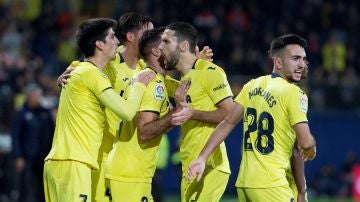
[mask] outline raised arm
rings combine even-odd
[[[134,84],[129,86],[129,96],[126,100],[119,95],[111,88],[104,90],[99,96],[100,101],[108,108],[121,118],[123,120],[129,121],[133,119],[139,108],[141,100],[145,90],[146,86],[153,79],[155,75],[151,72],[143,72],[134,78]]]
[[[123,120],[129,121],[132,120],[136,113],[140,105],[141,99],[144,93],[145,89],[145,84],[135,83],[130,89],[130,91],[128,99],[126,100],[119,95],[111,88],[108,89],[102,92],[99,96],[100,101],[108,108],[112,111]]]

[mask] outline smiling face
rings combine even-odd
[[[306,58],[306,54],[304,48],[298,45],[290,44],[292,45],[287,45],[275,59],[276,67],[280,76],[287,80],[291,82],[297,82],[301,80],[303,71],[306,67],[307,60]]]
[[[178,63],[180,59],[180,49],[177,37],[175,35],[175,31],[167,29],[166,29],[163,34],[161,40],[161,44],[160,42],[159,48],[161,51],[164,58],[164,63],[166,71],[167,70],[171,70],[175,69],[175,68]]]

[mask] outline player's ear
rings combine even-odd
[[[280,70],[281,68],[282,70],[282,61],[280,57],[274,56],[273,58],[274,66],[275,68]]]
[[[151,52],[154,56],[159,57],[161,56],[161,52],[159,48],[155,47],[157,48],[153,48],[152,47]]]
[[[104,44],[104,42],[100,40],[97,40],[95,43],[96,48],[100,49],[101,51]]]
[[[183,52],[190,50],[189,49],[189,42],[185,40],[186,41],[181,42],[180,45],[180,51]]]
[[[127,31],[126,36],[127,41],[132,42],[133,42],[135,37],[134,33],[130,32],[128,32]]]

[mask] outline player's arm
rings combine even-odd
[[[216,104],[217,109],[213,111],[207,111],[193,110],[191,115],[191,119],[208,123],[218,124],[229,114],[232,109],[233,103],[233,101],[232,97],[228,97]]]
[[[197,176],[197,181],[200,180],[205,168],[206,161],[209,156],[219,144],[223,142],[233,129],[236,125],[243,117],[244,110],[243,106],[236,102],[234,102],[233,107],[231,111],[221,123],[216,127],[197,159],[192,162],[191,163],[188,170],[188,176],[189,182],[193,177]]]
[[[172,110],[162,118],[159,118],[159,113],[151,111],[142,111],[139,113],[137,125],[139,142],[141,143],[145,143],[156,137],[165,133],[165,132],[173,127],[173,125],[171,122],[171,117],[174,112],[181,111],[186,114],[189,109],[188,105],[181,105],[177,103],[176,108]],[[190,81],[183,81],[178,88],[175,93],[177,102],[180,102],[184,100],[188,89],[190,85]]]
[[[232,94],[230,86],[227,80],[225,72],[221,68],[213,67],[208,67],[202,71],[201,75],[198,82],[200,82],[203,88],[211,99],[217,108],[212,111],[202,111],[197,109],[193,109],[191,115],[191,119],[203,122],[214,124],[218,124],[228,115],[232,108],[233,102]],[[172,119],[176,120],[178,114],[174,114]]]
[[[300,153],[296,147],[294,147],[293,156],[292,154],[291,161],[291,166],[292,172],[295,182],[298,192],[297,201],[300,202],[305,202],[306,200],[306,185],[304,169],[304,162],[301,157]]]
[[[145,85],[139,83],[135,83],[130,89],[130,91],[128,99],[126,100],[119,95],[111,88],[104,90],[98,97],[103,104],[112,111],[123,120],[130,121],[135,115],[140,105],[141,99],[144,93],[145,89]]]
[[[168,114],[161,118],[159,118],[159,114],[155,112],[151,112],[143,111],[139,113],[137,124],[139,142],[141,143],[145,143],[160,135],[164,134],[166,131],[172,128],[171,119],[171,115],[174,111],[170,111]]]
[[[300,152],[301,158],[305,161],[314,159],[316,155],[316,142],[314,138],[310,132],[310,130],[307,122],[302,122],[294,125],[293,127],[297,137],[297,145]]]
[[[147,84],[153,79],[155,75],[151,72],[143,72],[138,75],[135,79],[133,84],[129,86],[129,95],[127,101],[119,95],[111,88],[106,89],[100,93],[98,97],[103,104],[112,111],[123,120],[130,121],[134,117],[138,110],[140,105],[141,99],[145,91]]]

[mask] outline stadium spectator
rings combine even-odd
[[[43,94],[42,89],[36,84],[30,84],[25,87],[26,100],[22,108],[17,111],[14,117],[11,131],[13,147],[13,153],[15,160],[15,166],[16,170],[20,175],[20,192],[19,201],[30,202],[37,202],[44,201],[43,182],[42,178],[43,170],[43,161],[50,150],[52,138],[55,126],[55,124],[50,110],[45,108],[41,105],[41,101]]]

